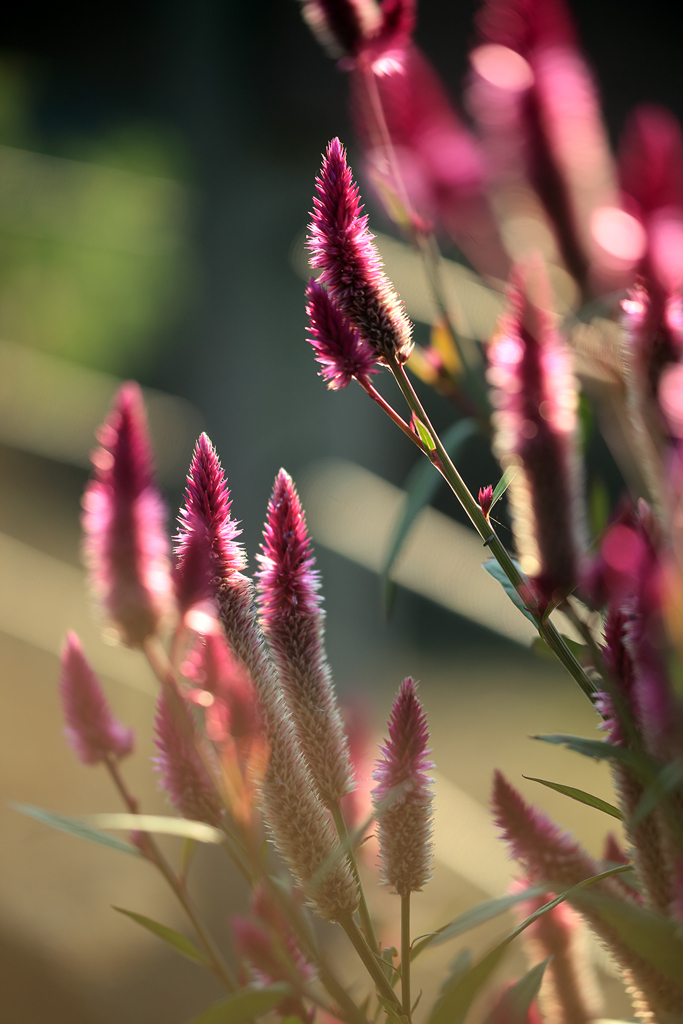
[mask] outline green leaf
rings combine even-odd
[[[432,1011],[432,1016],[441,1012],[441,1008],[448,1003],[449,995],[456,987],[467,972],[471,970],[472,962],[472,955],[470,949],[461,949],[449,965],[449,972],[446,976],[441,986],[438,998]]]
[[[653,762],[634,751],[602,741],[562,734],[554,734],[552,735],[536,735],[531,738],[552,744],[565,746],[572,751],[597,760],[613,760],[633,769],[642,777],[644,772],[650,777],[653,767]]]
[[[246,987],[232,994],[192,1021],[192,1024],[243,1024],[252,1018],[256,1018],[270,1011],[285,997],[293,991],[289,985],[282,983],[278,983],[267,987],[257,989],[250,987]]]
[[[484,570],[501,584],[508,596],[516,607],[536,626],[537,624],[533,615],[525,606],[520,596],[516,590],[512,585],[498,562],[494,559],[482,563]],[[518,563],[513,559],[514,563],[521,573],[521,570]]]
[[[517,467],[508,467],[494,489],[492,495],[491,510],[502,497],[512,481],[514,476],[517,471]]]
[[[680,984],[683,976],[683,942],[675,922],[638,905],[620,901],[604,893],[592,891],[581,895],[581,902],[597,910],[601,918],[614,928],[622,942],[666,978]]]
[[[507,1024],[525,1024],[531,1004],[538,993],[542,982],[545,970],[552,958],[548,958],[535,966],[528,972],[504,994],[502,1002],[502,1013],[494,1013],[487,1020],[486,1024],[493,1018],[497,1020],[504,1019]]]
[[[411,955],[411,961],[428,946],[433,946],[441,944],[480,925],[506,912],[520,902],[531,897],[543,894],[548,890],[537,886],[528,888],[522,892],[488,900],[468,909],[448,924],[429,935],[414,943]]]
[[[405,485],[406,497],[402,512],[394,528],[384,566],[381,573],[381,585],[386,609],[390,610],[396,586],[390,578],[390,573],[414,522],[422,509],[431,503],[443,481],[442,477],[429,460],[421,457],[410,473]],[[444,434],[441,440],[445,449],[450,456],[455,459],[466,441],[478,431],[475,420],[467,418],[454,423]]]
[[[423,423],[419,419],[416,415],[413,418],[413,422],[422,442],[429,452],[430,451],[434,450],[436,446],[434,441],[431,435]]]
[[[606,878],[632,870],[631,865],[620,865],[582,881],[545,904],[518,926],[464,975],[442,1000],[437,1002],[429,1019],[429,1024],[461,1024],[478,992],[499,963],[508,945],[532,923],[565,900],[595,883]]]
[[[20,804],[10,804],[13,808],[21,813],[55,829],[76,837],[90,841],[117,851],[127,853],[138,857],[142,856],[141,851],[131,844],[113,837],[89,825],[82,820],[52,813],[36,807]]]
[[[132,919],[172,946],[179,953],[189,959],[206,967],[206,961],[204,957],[194,944],[184,936],[174,930],[147,917],[113,905],[114,910]]]
[[[530,781],[534,781],[562,794],[566,795],[577,801],[602,811],[620,820],[624,820],[624,815],[618,808],[604,800],[579,789],[561,784],[552,782],[538,778],[522,776]]]
[[[532,650],[539,656],[555,662],[557,656],[544,639],[539,636],[531,645]],[[565,634],[561,634],[565,644],[580,664],[583,664],[583,657],[587,649],[586,645],[578,642],[569,637]]]
[[[120,813],[106,813],[87,816],[87,821],[93,825],[101,828],[117,830],[135,830],[184,837],[206,843],[219,844],[225,841],[225,835],[220,829],[202,822],[173,816]]]

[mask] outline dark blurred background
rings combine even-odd
[[[295,0],[103,3],[94,6],[14,4],[3,15],[0,37],[0,525],[6,596],[0,609],[3,743],[0,761],[3,795],[72,814],[116,806],[102,779],[94,780],[63,751],[54,687],[60,636],[81,615],[78,516],[92,433],[119,379],[135,377],[148,389],[169,508],[177,509],[194,438],[200,429],[208,430],[227,469],[248,553],[253,561],[272,479],[282,464],[298,479],[319,459],[341,456],[400,486],[414,462],[413,451],[357,388],[329,395],[319,379],[304,336],[303,284],[296,268],[321,151],[334,134],[353,146],[345,77],[311,37]],[[216,993],[189,966],[171,959],[108,910],[111,901],[162,916],[171,912],[146,877],[123,875],[115,856],[40,831],[3,808],[0,992],[15,1022],[182,1022]],[[377,690],[384,719],[390,692],[408,671],[421,675],[428,705],[455,714],[458,694],[471,717],[455,727],[465,735],[482,719],[473,691],[488,699],[500,684],[510,694],[501,665],[518,681],[520,697],[507,709],[520,740],[531,730],[524,714],[549,692],[569,716],[583,713],[565,681],[513,642],[402,589],[390,622],[382,611],[376,575],[322,547],[317,551],[327,599],[329,651],[342,692]],[[612,142],[635,103],[656,100],[683,114],[678,34],[674,6],[579,0],[572,5],[586,50],[597,74]],[[417,38],[457,97],[465,71],[475,3],[421,0]],[[99,657],[117,706],[147,732],[152,711],[143,670],[108,651]],[[459,763],[448,731],[442,731],[451,777],[485,804],[490,768]],[[474,488],[495,480],[496,468],[484,446],[472,445],[462,468]],[[240,897],[205,895],[221,928]],[[151,803],[163,808],[142,757],[134,779]],[[450,422],[446,403],[430,398],[438,422]],[[372,225],[390,231],[380,210],[370,205]],[[115,682],[129,669],[137,690]],[[444,495],[438,507],[457,517],[457,511]]]

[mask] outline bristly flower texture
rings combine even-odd
[[[176,689],[177,700],[171,701],[163,689],[159,696],[155,726],[155,741],[160,754],[155,763],[161,777],[161,785],[180,814],[189,819],[202,821],[211,825],[218,826],[221,820],[221,805],[216,789],[196,748],[194,725],[180,695]]]
[[[346,160],[346,152],[337,137],[328,146],[320,174],[316,181],[313,218],[309,230],[308,246],[311,252],[311,266],[323,269],[319,279],[342,312],[375,352],[379,361],[388,364],[394,361],[405,363],[412,348],[411,326],[400,300],[383,272],[380,256],[367,225],[368,217],[363,214],[358,189]]]
[[[118,391],[111,413],[97,435],[101,445],[92,455],[95,477],[86,487],[83,499],[84,556],[94,588],[124,643],[135,648],[156,632],[160,621],[168,606],[172,588],[162,499],[153,482],[150,447],[141,392],[137,384],[128,381]]]
[[[269,503],[264,535],[263,553],[258,557],[262,567],[257,575],[262,627],[277,667],[280,681],[301,748],[323,802],[331,806],[353,787],[353,779],[345,733],[324,648],[319,574],[314,568],[315,562],[300,500],[291,478],[282,468],[276,479]]]
[[[504,468],[513,470],[510,492],[515,537],[523,571],[534,579],[542,602],[546,605],[555,595],[564,596],[576,583],[579,554],[583,546],[579,466],[575,440],[577,394],[569,354],[546,313],[532,303],[519,279],[511,295],[511,306],[488,350],[489,364],[488,378],[494,389],[492,399],[496,408],[494,449]]]
[[[90,765],[105,761],[109,756],[119,759],[131,753],[134,746],[134,733],[114,718],[96,676],[84,655],[76,633],[68,632],[62,652],[61,661],[60,692],[66,723],[65,734],[70,745],[82,763]]]
[[[321,367],[320,373],[330,390],[339,390],[349,385],[354,378],[361,382],[366,382],[371,374],[378,372],[376,355],[369,345],[349,323],[328,293],[315,279],[311,279],[306,290],[307,305],[306,310],[309,320],[309,340],[314,350],[316,359]]]
[[[431,780],[426,773],[433,767],[427,747],[429,738],[425,713],[416,695],[416,684],[408,677],[400,688],[389,719],[389,738],[381,748],[382,756],[372,777],[378,784],[372,792],[378,826],[382,878],[402,896],[421,889],[431,876],[432,850],[432,801]]]

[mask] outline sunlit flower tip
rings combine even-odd
[[[401,302],[382,270],[381,258],[367,226],[367,216],[363,214],[358,190],[347,162],[344,148],[338,139],[334,139],[328,147],[316,185],[312,222],[309,229],[308,245],[311,253],[311,265],[322,270],[319,280],[323,284],[344,315],[373,349],[379,362],[390,364],[395,361],[405,363],[412,349],[412,327]]]
[[[479,488],[478,500],[480,508],[487,520],[493,503],[493,489],[492,485],[489,485],[484,488]]]
[[[501,829],[503,839],[507,842],[513,856],[523,867],[531,880],[543,880],[555,887],[568,888],[586,878],[598,873],[599,867],[569,834],[563,832],[542,813],[526,803],[500,772],[495,771],[492,803],[495,824]]]
[[[331,390],[343,389],[355,378],[362,382],[367,380],[371,374],[378,372],[377,357],[374,351],[344,317],[340,310],[324,288],[312,278],[306,290],[307,305],[306,310],[309,320],[309,340],[314,350],[316,359],[321,367],[320,373]]]
[[[333,804],[352,788],[353,782],[347,744],[324,647],[319,573],[314,569],[314,557],[301,503],[291,477],[282,469],[277,476],[269,502],[262,552],[258,557],[262,568],[257,574],[262,628],[278,669],[280,682],[302,751],[322,799],[328,805]]]
[[[383,879],[402,896],[422,888],[431,876],[432,850],[432,780],[426,773],[433,767],[427,747],[429,737],[425,713],[417,697],[415,683],[409,678],[404,681],[395,700],[388,725],[389,739],[380,748],[382,755],[372,776],[377,783],[372,795],[376,814],[380,852],[380,868]]]
[[[94,764],[104,761],[109,757],[121,758],[131,753],[134,746],[134,733],[116,720],[112,714],[96,676],[85,657],[76,633],[69,632],[62,650],[61,660],[60,692],[66,723],[65,734],[69,743],[79,760],[85,764]]]
[[[181,573],[195,532],[205,530],[208,534],[213,564],[214,585],[218,588],[235,573],[239,573],[244,569],[246,561],[242,546],[237,540],[240,533],[238,525],[231,517],[231,500],[225,475],[214,447],[204,432],[198,439],[188,472],[184,506],[179,513],[179,532],[176,538],[176,552]]]
[[[156,632],[160,621],[168,607],[172,592],[167,535],[164,528],[165,512],[161,496],[153,484],[150,446],[141,391],[137,384],[129,381],[119,389],[108,417],[97,434],[101,447],[93,451],[94,478],[86,487],[83,498],[84,556],[93,587],[123,642],[130,646],[139,646],[149,636]]]
[[[504,468],[513,470],[509,491],[514,533],[523,571],[534,580],[535,587],[546,604],[571,590],[577,582],[579,555],[584,546],[581,471],[576,448],[577,408],[578,397],[570,356],[549,315],[532,301],[527,293],[529,284],[548,286],[545,273],[540,265],[523,282],[517,273],[511,293],[511,306],[489,348],[489,380],[493,387],[492,401],[496,407],[494,449]]]
[[[171,701],[163,689],[158,700],[155,724],[155,742],[160,755],[155,759],[155,766],[160,775],[160,785],[166,792],[171,802],[183,817],[204,822],[216,826],[220,825],[222,815],[220,798],[196,747],[194,724],[180,695],[176,690],[177,700]]]

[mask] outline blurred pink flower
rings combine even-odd
[[[321,367],[320,375],[324,378],[330,390],[344,389],[354,378],[362,382],[378,371],[376,355],[369,345],[347,321],[339,308],[320,284],[312,278],[306,290],[307,305],[306,310],[309,320],[309,340],[314,349],[316,359]]]

